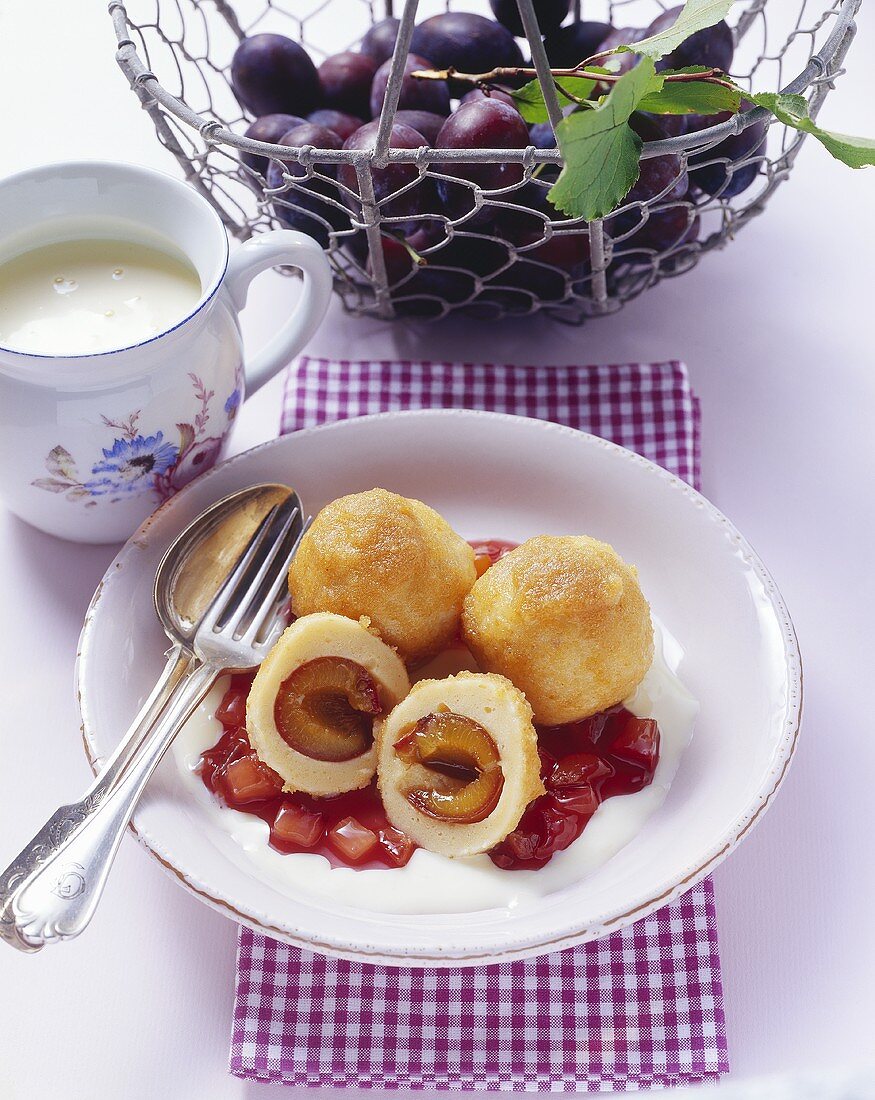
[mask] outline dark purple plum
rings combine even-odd
[[[332,109],[320,109],[308,115],[307,121],[316,125],[322,126],[334,131],[344,141],[365,124],[365,119]]]
[[[460,268],[474,275],[484,278],[490,277],[507,265],[510,255],[505,245],[488,237],[467,233],[467,226],[464,231],[455,233],[446,245],[432,254],[432,261],[441,265]]]
[[[567,297],[568,287],[565,276],[560,272],[527,259],[527,254],[521,256],[505,271],[492,280],[492,284],[528,293],[537,301],[559,301]]]
[[[491,99],[500,101],[517,110],[517,104],[513,97],[510,93],[497,88],[492,88],[487,92],[480,88],[473,88],[462,97],[460,103],[462,104],[485,99]]]
[[[545,35],[556,30],[567,15],[570,7],[570,0],[534,0],[533,5],[541,34]],[[490,6],[496,20],[515,36],[524,37],[525,33],[516,0],[490,0]]]
[[[310,57],[299,44],[281,34],[262,33],[242,40],[234,54],[231,66],[232,86],[240,102],[257,117],[282,112],[303,117],[320,105],[321,89],[318,73]]]
[[[575,277],[580,277],[588,271],[590,256],[589,238],[587,232],[553,234],[548,240],[521,254],[530,259],[562,269]]]
[[[551,149],[556,148],[557,143],[552,125],[549,122],[532,124],[529,129],[530,139],[530,143],[537,148],[542,149]]]
[[[312,178],[299,187],[293,187],[272,199],[274,214],[283,226],[305,232],[325,247],[329,244],[329,228],[336,230],[349,228],[349,218],[340,208],[324,200],[327,196],[339,202],[338,190],[325,180]],[[337,134],[327,128],[310,123],[302,123],[285,134],[278,143],[291,147],[310,145],[315,148],[337,150],[343,146]],[[305,177],[306,169],[291,158],[281,162],[271,160],[267,173],[267,185],[271,190],[280,187],[284,181],[284,174],[297,178]],[[321,164],[316,167],[324,175],[336,178],[337,164]]]
[[[246,136],[255,140],[271,143],[279,143],[282,136],[295,126],[302,124],[305,120],[299,117],[287,114],[280,113],[262,116],[255,120],[245,131]],[[241,151],[239,155],[242,163],[262,175],[266,172],[268,164],[267,158],[262,156]]]
[[[461,105],[447,120],[438,136],[435,148],[468,150],[477,149],[523,149],[529,145],[528,127],[516,110],[497,100],[484,98]],[[440,171],[489,191],[512,186],[523,178],[523,166],[518,163],[453,163],[441,165]],[[438,193],[453,218],[458,218],[474,209],[474,195],[471,187],[443,180],[438,182]],[[485,206],[475,217],[476,225],[487,224],[494,216],[494,211]]]
[[[647,158],[641,161],[639,178],[624,202],[648,200],[668,189],[662,200],[667,202],[685,197],[689,187],[688,175],[683,168],[682,158],[677,154],[669,154],[664,156]],[[666,135],[659,122],[650,116],[637,112],[630,117],[630,125],[644,142],[652,142],[663,139]]]
[[[492,208],[490,231],[502,239],[517,245],[527,244],[544,236],[544,226],[547,221],[564,220],[565,216],[554,207],[547,198],[548,188],[538,181],[530,180],[511,192],[500,196],[500,201],[508,205]],[[485,216],[485,210],[478,216]]]
[[[464,12],[451,12],[435,15],[415,27],[411,43],[411,51],[431,59],[436,68],[442,69],[452,66],[459,72],[478,73],[487,71],[497,66],[520,66],[523,60],[521,51],[512,34],[501,25],[485,17]],[[466,86],[458,85],[458,94],[464,94]]]
[[[596,53],[614,49],[621,45],[631,45],[645,37],[646,33],[645,29],[625,27],[627,28],[612,28],[598,47]],[[602,59],[600,65],[609,62],[606,66],[616,73],[625,73],[634,67],[640,59],[640,55],[627,52],[617,54],[609,59]]]
[[[410,234],[422,223],[419,215],[436,211],[437,203],[432,179],[419,179],[419,172],[415,164],[394,162],[383,168],[374,168],[371,172],[376,199],[383,217],[404,219],[389,225],[393,232]],[[429,145],[423,135],[411,127],[395,122],[392,127],[390,138],[390,148],[414,150]],[[352,197],[344,193],[344,199],[357,216],[361,218],[361,205],[355,197],[360,193],[355,166],[343,163],[339,166],[338,179],[352,193]],[[368,150],[373,148],[379,125],[378,120],[374,120],[361,128],[344,142],[344,148],[351,150]],[[406,187],[410,188],[399,195],[394,194]],[[417,186],[408,186],[418,180]]]
[[[610,24],[599,22],[577,21],[545,35],[544,44],[549,62],[553,67],[570,68],[599,51],[602,43],[612,30]]]
[[[397,111],[394,121],[410,127],[422,134],[429,145],[433,145],[437,138],[438,134],[446,119],[444,115],[426,111],[401,109]]]
[[[446,116],[450,113],[450,96],[447,82],[417,79],[410,75],[414,71],[433,68],[432,62],[421,56],[411,53],[406,58],[398,106],[402,109],[424,111]],[[373,79],[370,95],[370,114],[376,118],[381,112],[392,65],[391,57],[378,68]]]
[[[683,204],[658,207],[651,209],[649,216],[640,229],[624,241],[619,243],[616,250],[616,255],[636,249],[651,249],[660,253],[673,249],[698,238],[700,222],[695,210]]]
[[[400,22],[397,18],[390,17],[373,24],[363,38],[360,45],[360,52],[374,60],[379,65],[391,57],[394,49]]]
[[[326,58],[319,67],[318,72],[322,90],[323,106],[351,115],[364,118],[369,117],[370,89],[379,64],[375,60],[361,53],[344,52]]]
[[[336,132],[325,126],[308,121],[304,121],[295,126],[282,136],[278,144],[293,147],[311,146],[315,149],[340,150],[343,146],[343,141]],[[307,174],[306,168],[295,161],[283,161],[290,175],[303,176]],[[324,174],[336,179],[337,165],[333,163],[326,163],[319,168]]]
[[[656,65],[657,71],[668,68],[677,69],[693,65],[702,65],[728,71],[732,63],[734,48],[732,32],[723,19],[714,25],[696,32],[679,45]],[[661,13],[650,25],[644,35],[649,36],[663,31],[673,26],[682,10],[682,6],[677,6]]]
[[[637,203],[646,204],[650,216],[663,205],[684,199],[689,189],[689,177],[678,154],[641,159],[639,178],[620,205]],[[611,216],[608,223],[609,233],[615,237],[628,233],[645,222],[645,215],[641,207],[637,207]],[[649,142],[661,139],[664,135],[647,116],[636,112],[630,120],[630,124],[644,142]]]
[[[398,315],[425,318],[439,316],[443,311],[443,303],[460,303],[470,297],[476,290],[475,276],[465,270],[450,270],[445,267],[444,249],[423,258],[423,263],[418,265],[409,249],[419,252],[437,243],[434,228],[427,228],[413,233],[403,242],[387,235],[382,236],[382,250],[392,301]],[[367,266],[368,273],[373,273],[370,259]]]
[[[647,112],[641,112],[642,116],[650,120],[664,138],[679,136],[687,133],[689,115],[659,115]]]
[[[753,184],[762,170],[762,159],[754,159],[747,163],[740,163],[752,158],[760,158],[764,155],[768,124],[765,119],[751,124],[739,134],[730,136],[711,148],[691,155],[689,161],[691,185],[708,195],[729,198],[739,195]],[[712,117],[688,116],[692,121],[691,129],[698,129],[725,122],[732,116],[726,112]],[[718,163],[707,163],[716,159]],[[728,164],[721,158],[727,158]]]

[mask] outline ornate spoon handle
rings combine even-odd
[[[184,679],[180,681],[143,745],[120,779],[58,849],[15,891],[10,908],[18,937],[32,947],[76,937],[87,926],[100,899],[119,844],[142,792],[159,761],[181,727],[221,673],[222,669],[210,664],[195,663]]]
[[[0,939],[25,952],[38,951],[42,943],[30,942],[22,937],[13,908],[13,902],[28,879],[58,853],[81,825],[97,808],[123,775],[161,714],[184,674],[188,671],[194,660],[190,650],[177,643],[168,652],[164,671],[125,735],[80,801],[59,807],[31,841],[0,875]],[[71,865],[56,875],[51,887],[56,896],[63,899],[75,897],[81,890],[80,872]]]

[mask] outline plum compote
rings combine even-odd
[[[655,719],[637,717],[620,705],[581,721],[557,727],[538,727],[542,779],[547,791],[528,806],[516,828],[489,855],[495,865],[508,870],[534,870],[546,864],[556,852],[565,849],[579,837],[602,801],[615,795],[634,793],[650,784],[659,759],[659,730]]]
[[[199,772],[206,787],[229,807],[261,818],[269,826],[269,845],[281,853],[313,852],[325,856],[333,865],[360,868],[394,868],[406,865],[417,845],[388,821],[375,780],[362,789],[329,798],[317,798],[301,792],[284,792],[282,778],[259,760],[250,744],[245,726],[246,702],[254,674],[234,676],[215,714],[224,728],[220,739],[200,757]],[[660,732],[655,719],[637,717],[620,705],[588,718],[562,726],[538,728],[541,776],[547,791],[528,806],[516,828],[488,855],[497,867],[507,870],[537,870],[578,838],[602,801],[613,796],[633,793],[650,785],[659,760]],[[425,812],[444,820],[479,821],[493,809],[501,792],[501,770],[495,766],[493,742],[473,721],[470,726],[439,730],[426,726],[411,730],[408,746],[398,745],[444,775],[448,783],[412,793]],[[341,759],[352,742],[358,749],[359,721],[380,710],[378,701],[352,661],[324,670],[313,661],[300,672],[307,683],[290,686],[330,690],[329,707],[334,726],[340,713],[338,736],[343,735]],[[472,541],[478,575],[516,547],[514,542],[493,539]],[[333,744],[319,744],[323,751],[341,751]],[[344,697],[339,703],[332,696],[341,690]]]
[[[315,852],[325,856],[332,864],[368,868],[402,867],[407,863],[414,850],[413,842],[388,822],[374,782],[362,789],[330,798],[316,798],[301,792],[284,792],[282,778],[260,761],[251,747],[245,727],[246,701],[254,675],[235,675],[215,714],[223,726],[223,733],[215,745],[201,755],[200,775],[207,788],[233,809],[259,817],[269,826],[269,845],[281,853]]]

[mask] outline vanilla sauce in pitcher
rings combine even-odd
[[[34,248],[0,263],[0,346],[39,355],[87,355],[133,346],[174,327],[191,312],[203,292],[200,280],[192,265],[158,248],[132,241],[97,238],[60,241]]]

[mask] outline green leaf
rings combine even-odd
[[[678,115],[691,113],[705,115],[710,115],[723,112],[738,113],[741,101],[741,90],[734,88],[727,88],[722,85],[704,81],[676,82],[664,82],[661,89],[649,93],[640,101],[638,109],[649,113]],[[668,74],[662,72],[663,78]]]
[[[790,127],[809,134],[822,143],[832,156],[854,169],[875,165],[875,140],[835,132],[822,129],[809,117],[807,100],[802,95],[771,93],[761,93],[747,95],[750,100],[772,112],[779,121]]]
[[[557,137],[564,161],[562,172],[548,195],[554,206],[573,217],[583,217],[588,220],[603,217],[616,207],[629,192],[639,176],[639,159],[642,141],[627,122],[643,98],[661,82],[650,59],[644,59],[616,82],[609,93],[596,109],[574,112],[557,125]]]
[[[513,97],[517,107],[524,120],[530,123],[548,122],[549,118],[542,89],[536,78],[518,90],[508,90]],[[558,102],[563,107],[587,99],[595,87],[595,80],[579,77],[557,77],[556,81]],[[567,90],[573,98],[563,94],[562,89]]]
[[[693,34],[716,24],[727,15],[735,0],[687,0],[675,23],[670,27],[656,34],[629,45],[619,47],[620,52],[634,52],[658,60],[670,53],[679,45]]]

